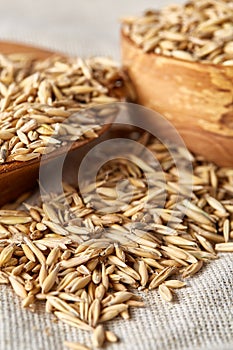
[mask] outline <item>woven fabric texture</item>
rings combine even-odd
[[[133,309],[131,313],[132,318],[128,321],[118,319],[108,324],[109,328],[120,337],[121,342],[107,347],[111,350],[233,350],[233,255],[225,254],[219,259],[207,265],[197,276],[189,279],[187,288],[177,291],[177,300],[170,304],[163,302],[156,291],[143,295],[147,306],[141,309]],[[127,15],[140,13],[144,8],[159,6],[174,2],[182,2],[181,0],[156,2],[152,0],[137,1],[133,0],[104,0],[88,1],[74,0],[48,1],[12,0],[0,2],[0,38],[11,40],[24,41],[36,45],[40,45],[68,53],[85,55],[100,54],[105,54],[119,57],[119,17]],[[0,350],[63,350],[63,340],[76,341],[90,345],[90,334],[65,325],[60,322],[55,321],[53,316],[44,313],[43,306],[39,306],[34,313],[22,309],[20,300],[12,291],[10,287],[0,285]]]
[[[120,337],[121,342],[108,347],[109,350],[210,350],[233,350],[233,254],[224,254],[217,260],[206,265],[198,275],[187,280],[188,286],[177,292],[177,299],[172,304],[162,301],[156,290],[143,295],[146,303],[146,308],[133,308],[131,314],[132,318],[127,322],[119,318],[108,324],[109,329],[115,332]],[[0,288],[0,350],[64,350],[63,340],[76,341],[87,345],[91,345],[89,333],[75,329],[56,321],[53,316],[43,311],[43,305],[39,305],[35,313],[22,309],[19,298],[14,295],[10,287],[4,286]]]

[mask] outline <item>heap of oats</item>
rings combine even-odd
[[[51,152],[56,148],[70,141],[80,139],[97,137],[96,131],[100,129],[101,120],[97,118],[92,119],[84,115],[73,118],[69,118],[73,113],[100,104],[119,101],[120,95],[120,89],[124,84],[117,64],[109,59],[97,57],[84,60],[77,58],[68,58],[52,56],[45,60],[41,61],[33,59],[30,55],[13,54],[8,56],[0,55],[0,164],[15,161],[28,161],[39,157],[46,152]],[[53,147],[46,147],[48,143]]]
[[[127,36],[138,46],[142,48],[144,52],[151,52],[190,61],[200,61],[203,63],[211,63],[233,66],[233,4],[231,0],[191,0],[184,4],[180,5],[171,5],[160,10],[156,11],[152,10],[139,17],[131,17],[123,19],[123,33]]]
[[[192,177],[193,187],[190,201],[188,200],[185,188],[179,188],[176,166],[165,146],[152,139],[147,146],[160,162],[166,178],[166,186],[157,181],[157,170],[134,155],[131,162],[120,159],[109,162],[99,171],[96,182],[99,205],[91,205],[96,200],[94,186],[89,186],[85,191],[90,194],[85,203],[79,191],[68,184],[64,184],[64,195],[51,194],[46,197],[46,201],[35,204],[24,203],[24,208],[18,208],[20,201],[0,209],[0,283],[11,285],[17,295],[22,298],[22,306],[30,308],[39,300],[45,302],[45,311],[53,314],[61,321],[80,329],[93,332],[93,346],[101,347],[105,342],[117,342],[117,336],[105,328],[105,323],[117,317],[126,320],[130,318],[130,308],[144,306],[143,302],[135,291],[158,289],[161,297],[166,301],[172,301],[176,290],[186,285],[185,280],[198,272],[206,262],[217,258],[217,252],[233,251],[233,169],[218,168],[200,158],[193,159],[193,171]],[[118,181],[128,179],[121,190],[124,195],[117,199],[115,188]],[[150,171],[153,176],[149,195],[145,171]],[[83,345],[66,342],[66,346],[75,349],[88,349]],[[167,193],[166,202],[163,208],[157,204],[165,191]],[[116,212],[109,212],[113,207],[115,201],[119,201]],[[140,142],[147,142],[145,134]],[[133,192],[133,196],[127,196]]]

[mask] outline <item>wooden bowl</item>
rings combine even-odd
[[[144,53],[141,48],[137,47],[129,38],[122,33],[121,38],[122,58],[123,64],[131,80],[134,85],[137,97],[136,102],[157,111],[171,121],[183,138],[185,143],[190,150],[196,154],[201,155],[221,166],[233,166],[233,66],[227,66],[190,62],[151,53]]]
[[[25,162],[18,162],[16,161],[0,165],[0,206],[15,199],[24,192],[31,190],[36,185],[39,173],[39,169],[41,164],[41,158]],[[40,59],[44,59],[54,54],[54,52],[35,47],[24,45],[8,42],[0,42],[0,53],[4,54],[19,53],[28,53],[34,57]],[[78,150],[89,143],[91,148],[92,142],[97,143],[96,139],[84,139],[86,140],[77,141],[73,143],[69,151],[73,152],[74,155],[80,152]],[[66,152],[67,152],[67,148],[62,147],[43,158],[43,166],[47,164],[53,159],[57,158]],[[111,123],[102,126],[96,133],[100,136],[108,130],[111,124]]]

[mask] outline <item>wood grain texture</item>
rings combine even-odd
[[[15,161],[7,164],[0,165],[0,206],[10,201],[15,200],[18,196],[24,192],[32,189],[36,185],[39,173],[40,159],[36,159],[26,162],[19,162]],[[54,52],[31,46],[24,45],[16,43],[4,42],[0,42],[0,53],[4,54],[19,53],[27,53],[39,59],[44,59],[54,54]],[[61,147],[54,152],[43,157],[45,165],[53,159],[58,157],[68,150]],[[81,148],[93,139],[85,139],[73,143],[69,151],[75,151],[77,156],[80,147]],[[106,132],[110,126],[110,124],[106,124],[101,129],[96,132],[99,136]]]
[[[155,110],[170,120],[177,129],[189,149],[196,154],[200,154],[222,166],[233,166],[233,67],[215,65],[184,61],[151,53],[145,53],[132,42],[129,38],[122,34],[121,40],[122,56],[123,64],[126,69],[131,80],[135,87],[138,103]]]

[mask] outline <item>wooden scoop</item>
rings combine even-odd
[[[15,199],[24,192],[32,189],[35,185],[38,178],[40,163],[40,158],[38,159],[34,159],[30,161],[24,162],[19,162],[15,161],[13,162],[0,165],[0,206],[6,203]],[[0,53],[4,54],[19,53],[27,53],[35,55],[35,58],[41,59],[45,59],[54,54],[54,52],[35,47],[8,42],[0,42]],[[78,150],[81,147],[93,141],[93,139],[85,139],[83,140],[79,140],[73,143],[70,149],[70,151]],[[50,160],[60,156],[67,151],[62,147],[61,147],[46,157],[46,162],[49,162]],[[99,136],[106,132],[109,128],[111,124],[110,123],[104,125],[96,132]]]
[[[152,53],[144,53],[141,48],[137,47],[129,38],[122,33],[122,57],[123,63],[135,88],[137,96],[137,102],[160,113],[171,121],[183,138],[188,148],[196,154],[201,155],[221,166],[233,166],[233,66],[229,66],[206,64],[181,60]]]

